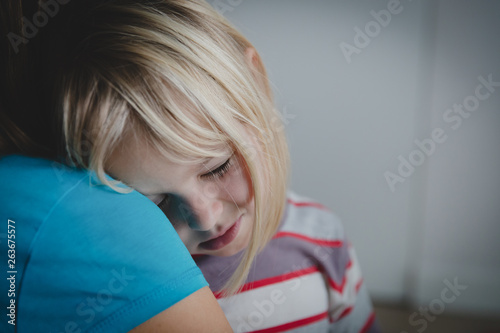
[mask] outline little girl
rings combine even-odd
[[[221,16],[198,1],[191,2],[203,7],[203,12],[194,6],[181,14],[171,13],[171,18],[163,23],[178,40],[165,46],[178,63],[159,59],[160,72],[169,72],[166,85],[151,87],[163,89],[170,123],[157,130],[171,133],[163,151],[148,143],[148,139],[134,137],[123,140],[118,148],[119,156],[111,157],[108,171],[154,201],[166,214],[208,281],[235,332],[278,332],[290,330],[308,332],[377,332],[371,303],[353,250],[346,239],[340,221],[323,206],[291,193],[285,196],[288,170],[288,153],[279,115],[274,108],[265,70],[255,48]],[[133,181],[134,176],[142,182]]]

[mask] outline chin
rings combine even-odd
[[[239,238],[239,234],[236,239],[234,239],[231,243],[220,249],[212,251],[202,250],[200,254],[215,256],[227,257],[235,255],[239,253],[244,250],[247,246],[249,242],[250,236],[244,237]]]
[[[247,247],[245,246],[240,246],[242,247],[238,247],[230,249],[224,250],[226,249],[221,250],[221,252],[213,255],[215,255],[225,257],[227,257],[235,255],[242,251]]]
[[[246,248],[248,242],[243,242],[237,240],[237,239],[232,242],[234,243],[229,244],[223,248],[215,251],[206,251],[210,253],[205,253],[208,255],[227,257],[235,255],[242,251]]]

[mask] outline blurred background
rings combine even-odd
[[[261,54],[274,88],[278,107],[284,119],[292,157],[292,188],[295,192],[315,199],[329,207],[343,220],[348,236],[356,248],[368,288],[377,307],[377,314],[385,332],[500,332],[500,170],[500,1],[428,0],[372,0],[368,1],[298,0],[208,0],[218,11],[231,20],[256,47]]]

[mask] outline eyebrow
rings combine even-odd
[[[200,165],[201,172],[203,172],[203,175],[211,172],[216,168],[220,166],[221,165],[215,165],[214,167],[210,168],[206,165],[214,159],[219,158],[217,157],[212,157],[204,160]],[[228,160],[225,160],[221,163],[224,163]],[[224,158],[226,158],[225,156]]]
[[[204,174],[213,171],[205,165],[215,159],[219,157],[208,157],[203,159],[202,160],[201,162],[197,164],[193,164],[193,170],[194,168],[198,169],[203,170]],[[227,153],[227,157],[223,157],[226,158],[222,163],[224,163],[235,154],[235,152],[228,143],[225,145],[221,145],[221,150],[224,150],[224,153]],[[150,196],[148,197],[165,194],[167,192],[161,192],[147,193],[136,190],[138,192],[145,196]]]
[[[222,152],[224,155],[219,158],[221,158],[226,155],[227,155],[227,159],[228,158],[232,157],[235,153],[235,151],[230,144],[226,143],[225,144],[221,144],[217,149],[218,152]],[[199,166],[205,167],[206,171],[210,171],[210,169],[206,167],[206,163],[207,164],[214,159],[220,157],[208,157],[204,159],[203,159]]]

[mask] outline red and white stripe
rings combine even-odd
[[[349,247],[350,260],[347,266],[343,280],[340,284],[337,283],[331,279],[328,279],[330,290],[329,289],[330,304],[332,304],[330,311],[330,321],[336,321],[341,319],[350,313],[356,302],[356,297],[363,281],[359,264],[358,264],[356,255],[353,248]]]
[[[246,284],[239,293],[228,298],[222,298],[218,295],[218,301],[224,311],[231,326],[235,332],[281,332],[312,324],[323,320],[332,322],[342,319],[351,312],[356,302],[356,295],[362,282],[359,266],[356,261],[354,251],[351,260],[347,266],[344,278],[340,284],[330,279],[325,283],[325,277],[318,267],[314,266]],[[324,286],[328,283],[329,291],[325,292]]]
[[[226,314],[232,329],[236,332],[277,332],[292,329],[322,320],[328,320],[328,296],[324,289],[317,287],[325,284],[324,277],[317,267],[310,267],[299,271],[296,271],[262,281],[257,281],[244,286],[243,291],[229,298],[219,298],[219,303]]]

